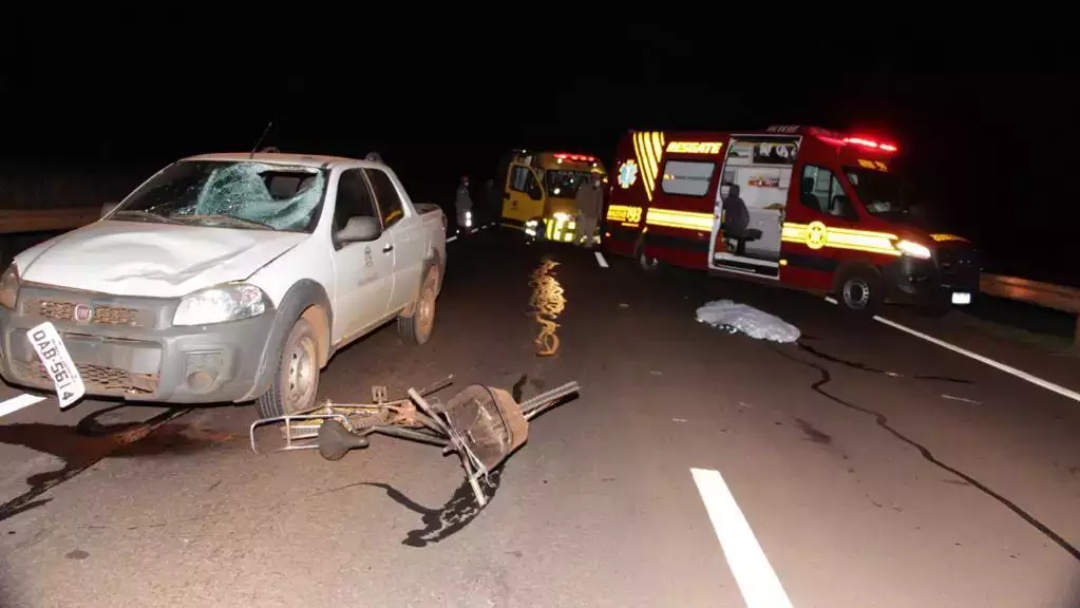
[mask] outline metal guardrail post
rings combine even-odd
[[[989,274],[982,274],[980,288],[981,292],[991,296],[1022,302],[1073,314],[1077,317],[1074,332],[1074,345],[1080,347],[1080,289],[1071,287],[1045,283],[1017,277]]]

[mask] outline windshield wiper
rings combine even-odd
[[[154,221],[160,223],[175,224],[179,224],[181,223],[172,218],[147,211],[141,210],[119,210],[112,217],[112,219],[117,219],[121,216],[129,216],[141,219]]]
[[[234,226],[252,228],[276,230],[276,228],[268,224],[256,221],[223,214],[200,214],[198,215],[190,215],[180,216],[176,219],[188,220],[205,221],[218,224],[230,224]]]

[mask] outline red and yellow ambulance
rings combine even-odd
[[[602,250],[612,254],[635,257],[646,270],[662,262],[833,295],[849,310],[871,312],[887,301],[912,303],[942,310],[950,304],[967,305],[979,288],[980,260],[970,240],[928,229],[908,204],[895,167],[896,145],[870,137],[851,136],[816,127],[775,126],[759,132],[629,132],[620,142],[612,171],[609,200],[604,222]]]

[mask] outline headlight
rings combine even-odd
[[[13,262],[0,276],[0,307],[14,309],[16,304],[20,281],[16,265]]]
[[[534,227],[538,226],[539,222],[535,219],[531,219],[525,222],[526,227],[534,228]]]
[[[205,325],[246,319],[265,313],[270,307],[269,300],[260,288],[246,284],[229,284],[201,290],[184,297],[181,301],[174,316],[173,325],[182,326]]]
[[[912,257],[923,259],[929,259],[931,256],[931,252],[929,248],[921,244],[906,240],[900,240],[895,247],[903,253]]]

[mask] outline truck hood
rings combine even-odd
[[[110,294],[131,296],[178,297],[196,290],[231,281],[242,280],[301,242],[309,235],[301,233],[154,224],[108,220],[96,222],[41,244],[18,255],[16,261],[23,281]]]

